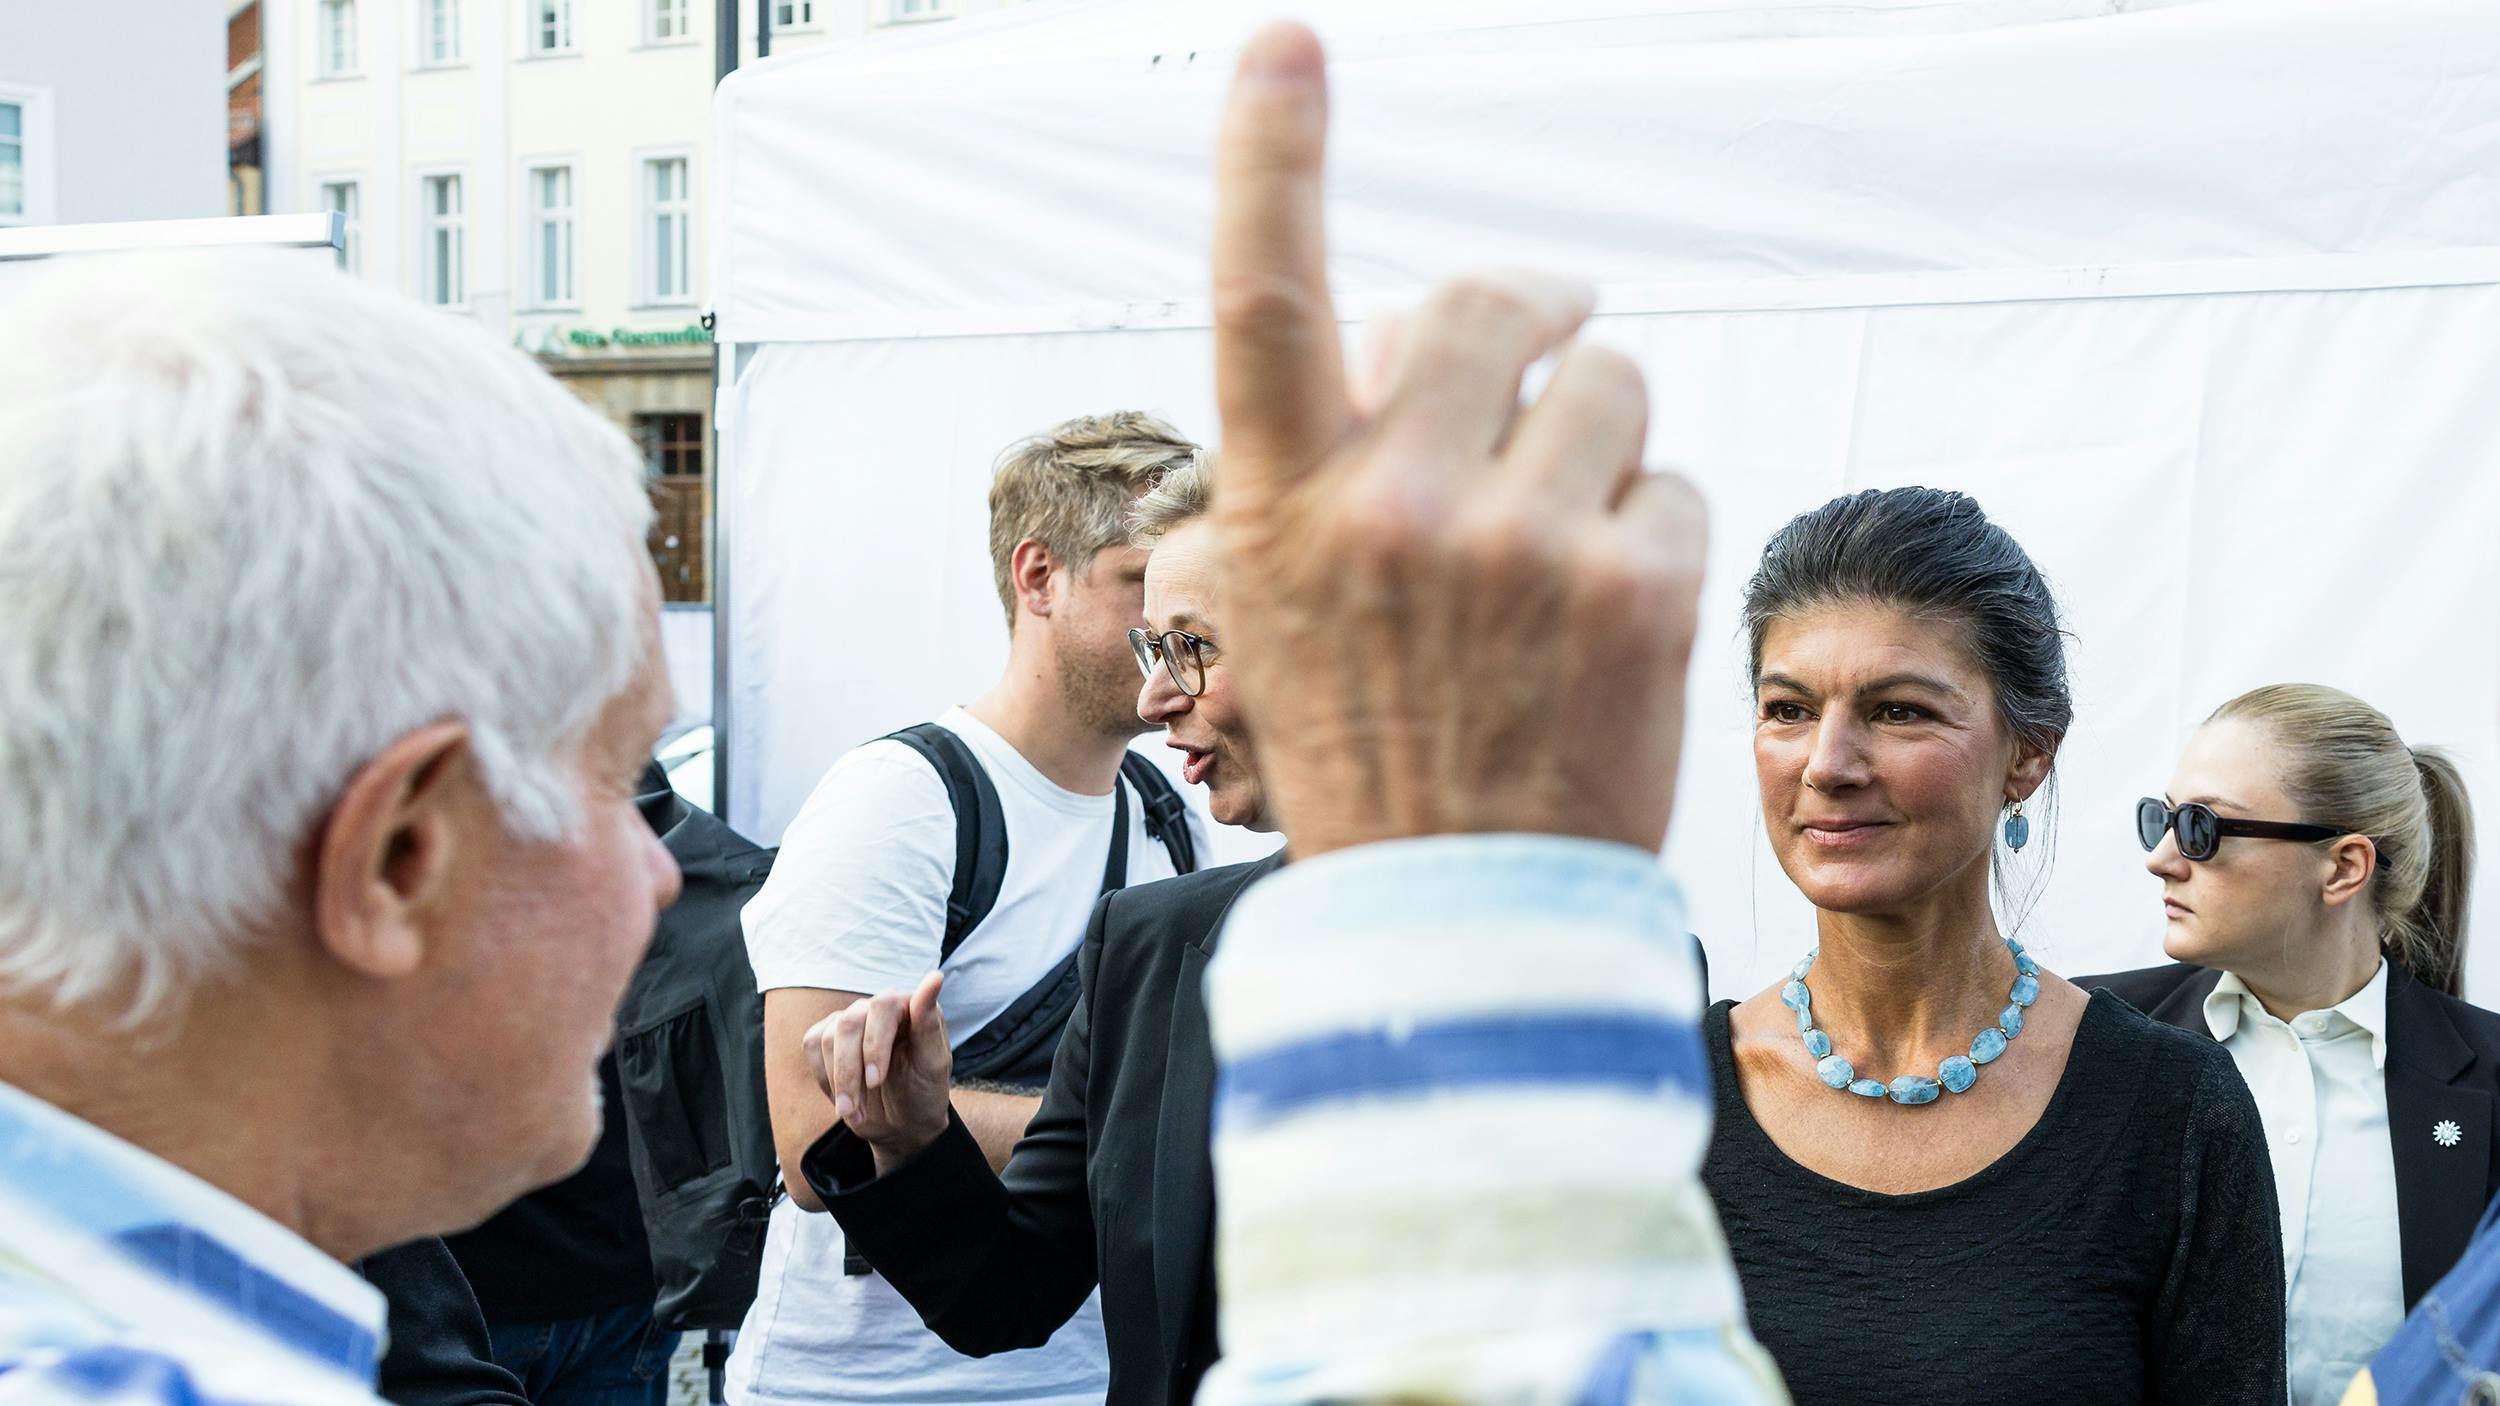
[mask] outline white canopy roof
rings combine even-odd
[[[1685,466],[1712,499],[1714,545],[1671,868],[1687,878],[1720,995],[1752,990],[1795,959],[1812,922],[1763,841],[1738,603],[1760,543],[1785,520],[1841,491],[1916,482],[1970,491],[2027,548],[2057,589],[2072,629],[2077,719],[2060,755],[2062,821],[2041,804],[2007,912],[2053,970],[2087,974],[2160,958],[2158,884],[2140,872],[2131,803],[2165,788],[2185,736],[2215,705],[2253,685],[2305,678],[2346,687],[2389,711],[2409,741],[2457,747],[2488,818],[2500,812],[2500,464],[2500,8],[2481,0],[2214,0],[2161,7],[2054,0],[1721,5],[1623,0],[1328,0],[1319,21],[1333,61],[1332,274],[1349,320],[1407,301],[1450,272],[1505,263],[1581,272],[1602,284],[1592,335],[1636,356],[1652,385],[1651,460]],[[723,403],[730,819],[770,841],[843,749],[976,694],[996,676],[1004,638],[985,550],[985,489],[999,448],[1072,414],[1139,406],[1215,435],[1204,289],[1214,127],[1234,53],[1268,0],[1047,0],[758,66],[722,90],[711,247],[722,339],[740,344]],[[2500,870],[2485,864],[2478,927],[2500,923]],[[2473,991],[2492,997],[2500,943],[2483,941]]]
[[[1458,265],[1573,268],[1603,284],[1605,312],[1983,301],[2095,293],[2436,283],[2487,277],[2500,218],[2500,131],[2490,81],[2500,10],[2460,0],[2242,0],[2150,9],[2116,0],[1821,3],[1628,0],[1331,0],[1324,23],[1337,98],[1331,182],[1336,281],[1349,317],[1427,286]],[[722,88],[713,279],[723,340],[749,342],[1202,325],[1214,120],[1236,47],[1276,6],[1263,0],[1044,0],[972,20],[766,62]]]

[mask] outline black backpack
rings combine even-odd
[[[747,954],[738,912],[767,878],[776,852],[756,847],[715,818],[676,797],[656,765],[645,776],[643,812],[682,867],[684,893],[660,921],[654,942],[620,1006],[618,1052],[629,1147],[658,1283],[655,1318],[668,1331],[735,1329],[755,1295],[769,1210],[783,1193],[764,1080],[762,1001]],[[950,957],[994,907],[1006,872],[1008,844],[998,793],[961,738],[932,722],[890,735],[927,758],[944,783],[957,820],[957,858],[940,958]],[[1079,994],[1074,952],[956,1051],[956,1077],[1034,1090],[1045,1084],[1059,1033]],[[1126,797],[1132,786],[1142,797],[1148,834],[1164,845],[1177,873],[1194,872],[1197,860],[1183,801],[1149,759],[1131,752],[1123,759],[1104,891],[1123,886],[1126,869]]]
[[[681,898],[661,916],[652,944],[620,1004],[616,1050],[629,1157],[649,1241],[657,1288],[655,1314],[664,1330],[735,1329],[756,1291],[766,1213],[781,1188],[762,1065],[762,1002],[745,949],[739,912],[768,877],[775,856],[676,795],[656,762],[646,771],[638,804],[682,869]]]

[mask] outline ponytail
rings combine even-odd
[[[2418,901],[2394,923],[2390,936],[2393,955],[2421,981],[2451,996],[2461,996],[2474,840],[2471,810],[2459,768],[2445,751],[2425,747],[2412,753],[2428,811],[2425,883]]]

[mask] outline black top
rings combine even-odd
[[[1083,993],[1061,1040],[1043,1102],[999,1177],[959,1120],[911,1161],[878,1179],[866,1146],[839,1124],[803,1157],[800,1171],[859,1250],[957,1351],[977,1356],[1043,1344],[1099,1284],[1109,1367],[1108,1406],[1168,1406],[1188,1402],[1216,1356],[1216,1310],[1212,1255],[1214,1188],[1209,1139],[1215,1068],[1202,989],[1204,968],[1224,916],[1245,886],[1282,864],[1281,856],[1115,891],[1098,904],[1078,954]]]
[[[2255,1104],[2225,1051],[2153,1021],[2103,993],[2088,1003],[2064,1074],[2039,1122],[2008,1154],[1962,1183],[1902,1196],[1859,1190],[1801,1167],[1771,1143],[1738,1093],[1726,1001],[1706,1013],[1718,1112],[1704,1177],[1719,1208],[1757,1339],[1772,1353],[1798,1402],[1978,1406],[2117,1406],[2138,1402],[2278,1406],[2286,1399],[2282,1249],[2268,1154]],[[1915,1133],[1916,1110],[1902,1110],[1903,1134]]]
[[[486,1324],[456,1262],[440,1239],[426,1239],[375,1254],[358,1263],[356,1269],[386,1297],[388,1346],[378,1370],[377,1394],[395,1406],[529,1406],[516,1377],[492,1361]]]
[[[2407,1311],[2460,1259],[2483,1211],[2500,1191],[2500,1119],[2495,1119],[2495,1096],[2500,1094],[2500,1016],[2437,991],[2390,960],[2386,993],[2388,1033],[2384,1082],[2398,1206],[2402,1281]],[[2221,980],[2218,970],[2177,965],[2078,979],[2076,985],[2107,989],[2157,1020],[2208,1036],[2203,1004]],[[2445,1124],[2455,1125],[2452,1142],[2434,1135]]]
[[[639,1200],[629,1161],[616,1057],[612,1050],[598,1065],[604,1106],[602,1133],[587,1165],[570,1177],[528,1195],[472,1230],[447,1239],[489,1324],[533,1324],[583,1318],[654,1300],[656,1288]]]

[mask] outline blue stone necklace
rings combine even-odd
[[[1887,1098],[1904,1106],[1936,1102],[1941,1091],[1964,1093],[1977,1082],[1977,1067],[1994,1061],[2023,1030],[2026,1009],[2035,1002],[2040,990],[2036,964],[2016,940],[2005,938],[2005,944],[2014,957],[2017,973],[2008,1002],[1995,1025],[1982,1030],[1973,1040],[1967,1057],[1958,1054],[1941,1061],[1936,1078],[1905,1074],[1889,1083],[1858,1076],[1849,1059],[1834,1053],[1830,1037],[1815,1026],[1806,979],[1820,951],[1812,948],[1795,966],[1781,992],[1781,1003],[1794,1012],[1800,1037],[1815,1065],[1818,1077],[1832,1089],[1868,1098]]]

